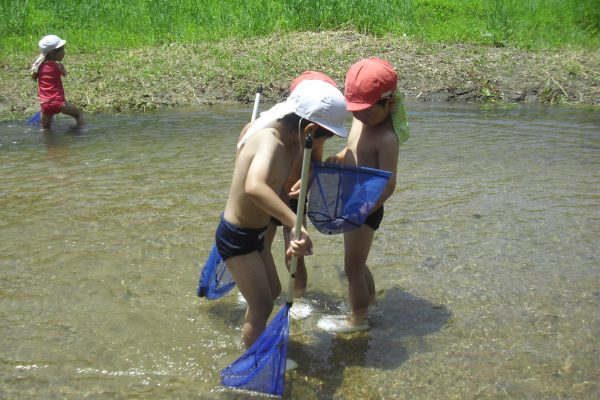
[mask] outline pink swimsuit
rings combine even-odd
[[[41,64],[38,70],[38,95],[42,112],[48,115],[54,115],[60,113],[61,110],[65,103],[64,89],[63,89],[61,77],[61,73],[57,64],[55,61],[46,61]]]

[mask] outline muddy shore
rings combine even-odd
[[[318,33],[299,33],[256,39],[241,40],[227,39],[217,43],[173,44],[160,47],[131,50],[106,49],[90,54],[76,51],[76,44],[70,44],[75,50],[70,53],[68,46],[64,62],[70,74],[63,81],[68,100],[77,104],[87,112],[109,112],[145,111],[173,107],[247,102],[252,101],[256,86],[263,85],[265,102],[275,102],[285,98],[290,80],[307,68],[328,73],[342,87],[346,70],[354,62],[363,57],[378,56],[388,60],[397,68],[400,89],[409,97],[421,101],[520,102],[600,106],[600,50],[562,50],[533,51],[462,44],[426,44],[409,38],[364,36],[353,32],[322,32]],[[0,119],[16,119],[37,111],[36,85],[29,76],[28,70],[37,53],[4,56],[0,63]]]

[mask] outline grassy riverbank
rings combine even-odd
[[[126,3],[114,1],[36,0],[15,3],[1,0],[2,21],[0,27],[0,119],[21,118],[37,110],[36,85],[29,77],[28,68],[37,55],[37,42],[43,34],[54,33],[68,40],[65,64],[71,74],[63,80],[68,99],[90,112],[141,111],[167,107],[247,101],[252,99],[256,85],[263,84],[267,101],[278,101],[285,97],[290,80],[305,69],[317,69],[329,74],[342,86],[347,68],[358,59],[369,56],[378,56],[388,59],[398,70],[400,87],[408,96],[424,101],[502,101],[600,105],[600,9],[595,0],[562,1],[554,0],[466,0],[462,2],[443,0],[396,0],[386,9],[378,1],[242,1],[182,0],[166,2],[157,0],[134,0]]]
[[[277,33],[310,32],[349,30],[371,35],[409,36],[420,41],[490,45],[500,47],[509,46],[527,49],[537,49],[563,47],[596,48],[600,45],[600,6],[597,0],[359,0],[150,0],[40,0],[19,1],[1,0],[0,5],[0,39],[4,54],[35,49],[35,44],[44,33],[53,32],[68,38],[74,51],[96,51],[107,48],[137,48],[172,43],[192,43],[227,38],[265,37]]]

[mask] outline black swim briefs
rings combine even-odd
[[[262,228],[242,228],[225,220],[221,214],[221,220],[216,232],[215,237],[217,249],[221,257],[224,261],[231,257],[248,254],[254,251],[262,252],[264,245],[264,238],[266,227]]]
[[[364,224],[370,227],[375,231],[378,229],[383,218],[384,214],[384,207],[383,205],[377,209],[370,214],[365,221]]]

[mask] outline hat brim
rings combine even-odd
[[[373,106],[375,104],[363,103],[351,103],[347,101],[346,102],[346,107],[347,111],[351,112],[355,112],[364,110],[369,108]]]
[[[42,55],[46,55],[53,51],[62,47],[66,44],[66,40],[62,39],[61,39],[59,43],[55,47],[41,50]]]
[[[330,126],[328,126],[319,122],[310,120],[325,129],[338,136],[342,138],[344,138],[348,137],[348,133],[345,127],[342,126],[334,128]]]

